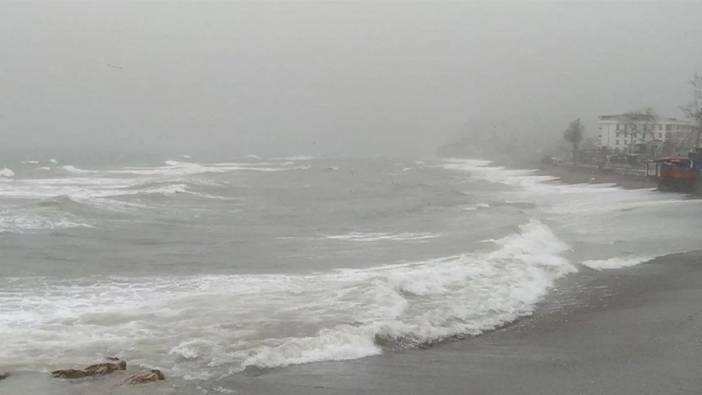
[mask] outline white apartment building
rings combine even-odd
[[[637,145],[650,142],[671,143],[676,146],[683,145],[694,140],[695,124],[691,121],[672,118],[661,118],[646,114],[618,114],[616,115],[603,115],[598,117],[598,142],[600,147],[604,147],[616,151],[630,151]]]

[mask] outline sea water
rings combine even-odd
[[[413,160],[313,158],[309,157],[263,158],[254,155],[217,162],[185,157],[147,163],[76,165],[62,160],[35,158],[0,166],[0,368],[20,378],[1,383],[7,390],[30,394],[40,384],[39,393],[70,393],[78,388],[27,379],[59,367],[78,367],[115,354],[134,367],[160,368],[168,378],[164,393],[226,392],[225,379],[249,371],[322,361],[356,359],[402,349],[424,347],[443,340],[478,335],[531,314],[560,278],[586,270],[605,270],[633,266],[661,255],[700,248],[695,219],[702,215],[702,200],[647,189],[626,190],[607,184],[566,185],[534,171],[502,168],[487,161],[460,159]]]

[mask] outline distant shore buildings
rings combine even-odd
[[[645,113],[626,113],[628,114],[602,115],[598,117],[597,128],[597,146],[611,151],[632,154],[644,154],[655,155],[663,153],[670,154],[687,152],[694,144],[696,132],[696,125],[691,121],[672,118],[664,118]]]

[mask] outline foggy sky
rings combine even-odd
[[[592,132],[596,114],[622,112],[650,106],[663,116],[681,116],[678,107],[690,101],[689,77],[702,70],[702,23],[702,3],[656,3],[532,2],[468,2],[242,3],[4,2],[0,4],[0,141],[3,147],[37,147],[231,153],[341,155],[430,155],[436,146],[463,129],[486,127],[493,119],[538,119],[545,131],[562,130],[573,117],[582,117]]]

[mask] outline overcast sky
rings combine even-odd
[[[91,149],[220,152],[236,154],[409,155],[423,156],[461,129],[483,127],[495,119],[541,119],[545,128],[564,128],[569,119],[579,116],[591,123],[597,114],[622,112],[652,105],[661,115],[680,116],[678,107],[691,99],[687,81],[695,71],[702,72],[702,3],[656,2],[483,2],[407,2],[165,3],[109,2],[54,3],[34,2],[0,2],[0,143],[6,147],[70,146]]]

